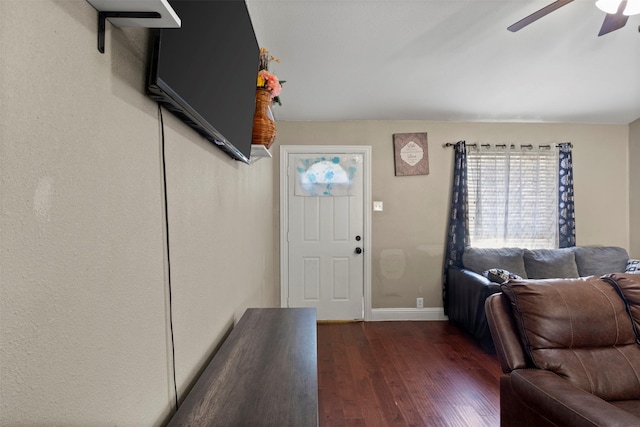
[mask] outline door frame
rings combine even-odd
[[[288,162],[289,154],[329,154],[338,153],[363,155],[363,229],[365,238],[363,240],[363,297],[364,305],[363,309],[364,321],[370,321],[372,316],[371,297],[371,212],[371,146],[312,145],[281,145],[280,150],[280,285],[281,307],[288,307],[288,257],[289,253],[287,241],[288,219],[288,200],[289,188],[288,171],[289,167]]]

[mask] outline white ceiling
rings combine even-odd
[[[277,120],[415,120],[598,123],[626,124],[640,118],[640,15],[630,17],[625,27],[602,37],[597,36],[604,17],[591,0],[576,0],[516,33],[506,31],[508,26],[554,0],[246,0],[259,44],[282,62],[271,64],[270,70],[285,82],[281,96],[283,106],[274,106]]]

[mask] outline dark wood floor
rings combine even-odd
[[[448,322],[370,322],[318,325],[319,414],[321,426],[499,426],[499,377],[501,372],[496,355],[487,355],[466,335]]]

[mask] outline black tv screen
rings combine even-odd
[[[244,0],[197,0],[193,1],[169,0],[170,4],[181,19],[181,28],[155,30],[152,44],[148,88],[149,95],[159,102],[208,139],[236,159],[249,163],[259,55],[259,48],[247,7]]]

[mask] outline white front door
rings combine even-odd
[[[364,283],[365,245],[366,239],[364,221],[364,154],[335,150],[330,152],[324,151],[297,153],[291,152],[286,155],[287,207],[286,237],[283,242],[286,247],[286,290],[288,307],[316,307],[318,320],[351,320],[364,318]]]

